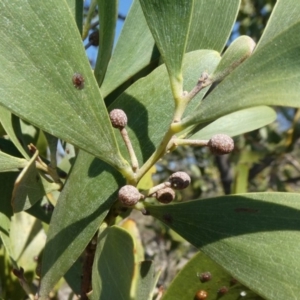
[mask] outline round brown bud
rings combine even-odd
[[[185,189],[190,184],[191,180],[190,176],[187,173],[183,172],[175,172],[170,176],[168,181],[171,183],[171,187],[176,190],[178,190]]]
[[[201,282],[207,282],[211,280],[212,278],[212,276],[210,272],[203,272],[205,273],[201,273],[199,277]]]
[[[175,196],[175,194],[174,190],[168,187],[166,187],[156,192],[156,199],[160,202],[165,204],[169,203],[174,200]]]
[[[216,134],[210,139],[208,143],[208,147],[209,147],[211,152],[216,155],[220,155],[227,154],[233,151],[234,147],[234,143],[233,139],[229,136],[224,134]]]
[[[139,200],[140,200],[141,196],[137,188],[131,185],[125,185],[120,189],[118,194],[118,198],[124,205],[131,206],[135,205]]]
[[[208,293],[204,290],[201,290],[197,291],[197,292],[195,296],[195,299],[199,300],[203,300],[207,299],[208,295]]]
[[[218,290],[218,294],[221,295],[226,295],[224,294],[228,293],[229,289],[227,288],[229,287],[223,286]]]
[[[119,109],[113,109],[109,114],[112,125],[114,128],[118,128],[120,129],[124,128],[127,124],[127,116],[123,110]]]

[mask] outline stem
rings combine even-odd
[[[208,73],[204,72],[203,72],[198,80],[197,84],[196,85],[189,93],[185,92],[183,92],[181,96],[175,99],[175,104],[176,106],[173,121],[175,123],[179,123],[181,120],[183,114],[187,106],[194,97],[205,87],[210,84],[205,85],[209,77]]]
[[[192,100],[206,85],[205,86],[206,81],[209,77],[208,73],[204,72],[203,72],[198,80],[197,84],[196,85],[189,93],[187,97],[188,98],[188,102]]]
[[[134,173],[136,173],[139,167],[137,158],[134,151],[132,144],[128,135],[128,133],[125,127],[121,129],[120,130],[121,134],[126,146],[130,156],[132,169]]]
[[[21,268],[14,268],[12,272],[17,277],[20,284],[23,289],[26,293],[30,299],[30,300],[34,300],[35,298],[33,289],[29,283],[27,281],[24,276],[24,269],[20,267]]]
[[[183,139],[175,138],[171,140],[171,143],[170,148],[176,147],[179,146],[207,146],[209,141],[210,140],[193,140]]]
[[[169,143],[175,133],[179,132],[184,129],[181,124],[181,119],[184,112],[186,108],[189,103],[201,90],[209,77],[207,73],[203,72],[200,77],[196,86],[188,93],[182,91],[182,79],[180,76],[177,81],[175,80],[171,80],[171,87],[175,102],[175,110],[173,118],[173,121],[170,126],[158,148],[156,150],[140,169],[137,174],[137,180],[141,179],[146,172],[166,153],[169,148],[170,150]],[[179,139],[178,142],[183,143]]]
[[[145,206],[143,202],[140,201],[136,203],[132,208],[133,208],[142,212],[146,211],[145,210]]]
[[[141,179],[146,172],[165,154],[167,146],[172,137],[173,137],[174,133],[170,126],[163,139],[159,146],[151,156],[139,170],[137,174],[137,180]]]
[[[90,4],[90,6],[87,14],[86,21],[83,27],[82,38],[82,40],[85,40],[88,35],[89,29],[90,31],[91,25],[90,25],[92,18],[93,20],[93,15],[97,5],[97,1],[96,0],[92,0]]]
[[[91,290],[92,288],[92,268],[96,249],[97,243],[97,232],[87,246],[85,250],[85,252],[83,266],[82,270],[83,270],[81,286],[81,299],[83,300],[87,300],[89,299],[87,295]]]
[[[162,189],[167,187],[171,187],[171,183],[169,182],[164,182],[160,184],[156,186],[155,186],[148,190],[147,194],[146,192],[146,197],[153,195],[153,194]]]

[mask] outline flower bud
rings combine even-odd
[[[176,190],[179,190],[184,189],[190,184],[191,180],[190,176],[185,172],[174,172],[169,178],[169,182],[171,183],[171,187]]]
[[[168,187],[161,189],[156,192],[156,199],[160,202],[165,204],[169,203],[174,200],[175,196],[175,194],[174,190]]]
[[[127,116],[123,110],[119,109],[114,109],[110,112],[109,116],[113,127],[116,128],[122,129],[123,128],[127,125]]]
[[[124,205],[131,206],[135,205],[140,199],[141,198],[141,194],[139,192],[137,188],[131,185],[125,185],[120,189],[118,194],[118,198]]]
[[[208,143],[208,147],[209,147],[211,152],[216,155],[220,155],[227,154],[233,151],[234,147],[234,142],[232,138],[227,135],[223,134],[216,134],[210,139]]]

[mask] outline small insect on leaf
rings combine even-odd
[[[83,76],[79,73],[75,73],[72,78],[72,80],[74,87],[76,87],[78,89],[83,89],[84,87],[84,80]]]

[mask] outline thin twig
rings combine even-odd
[[[133,148],[132,144],[128,135],[128,133],[125,127],[121,129],[120,130],[121,134],[125,144],[128,150],[130,156],[132,169],[135,174],[138,171],[139,167],[138,161]]]

